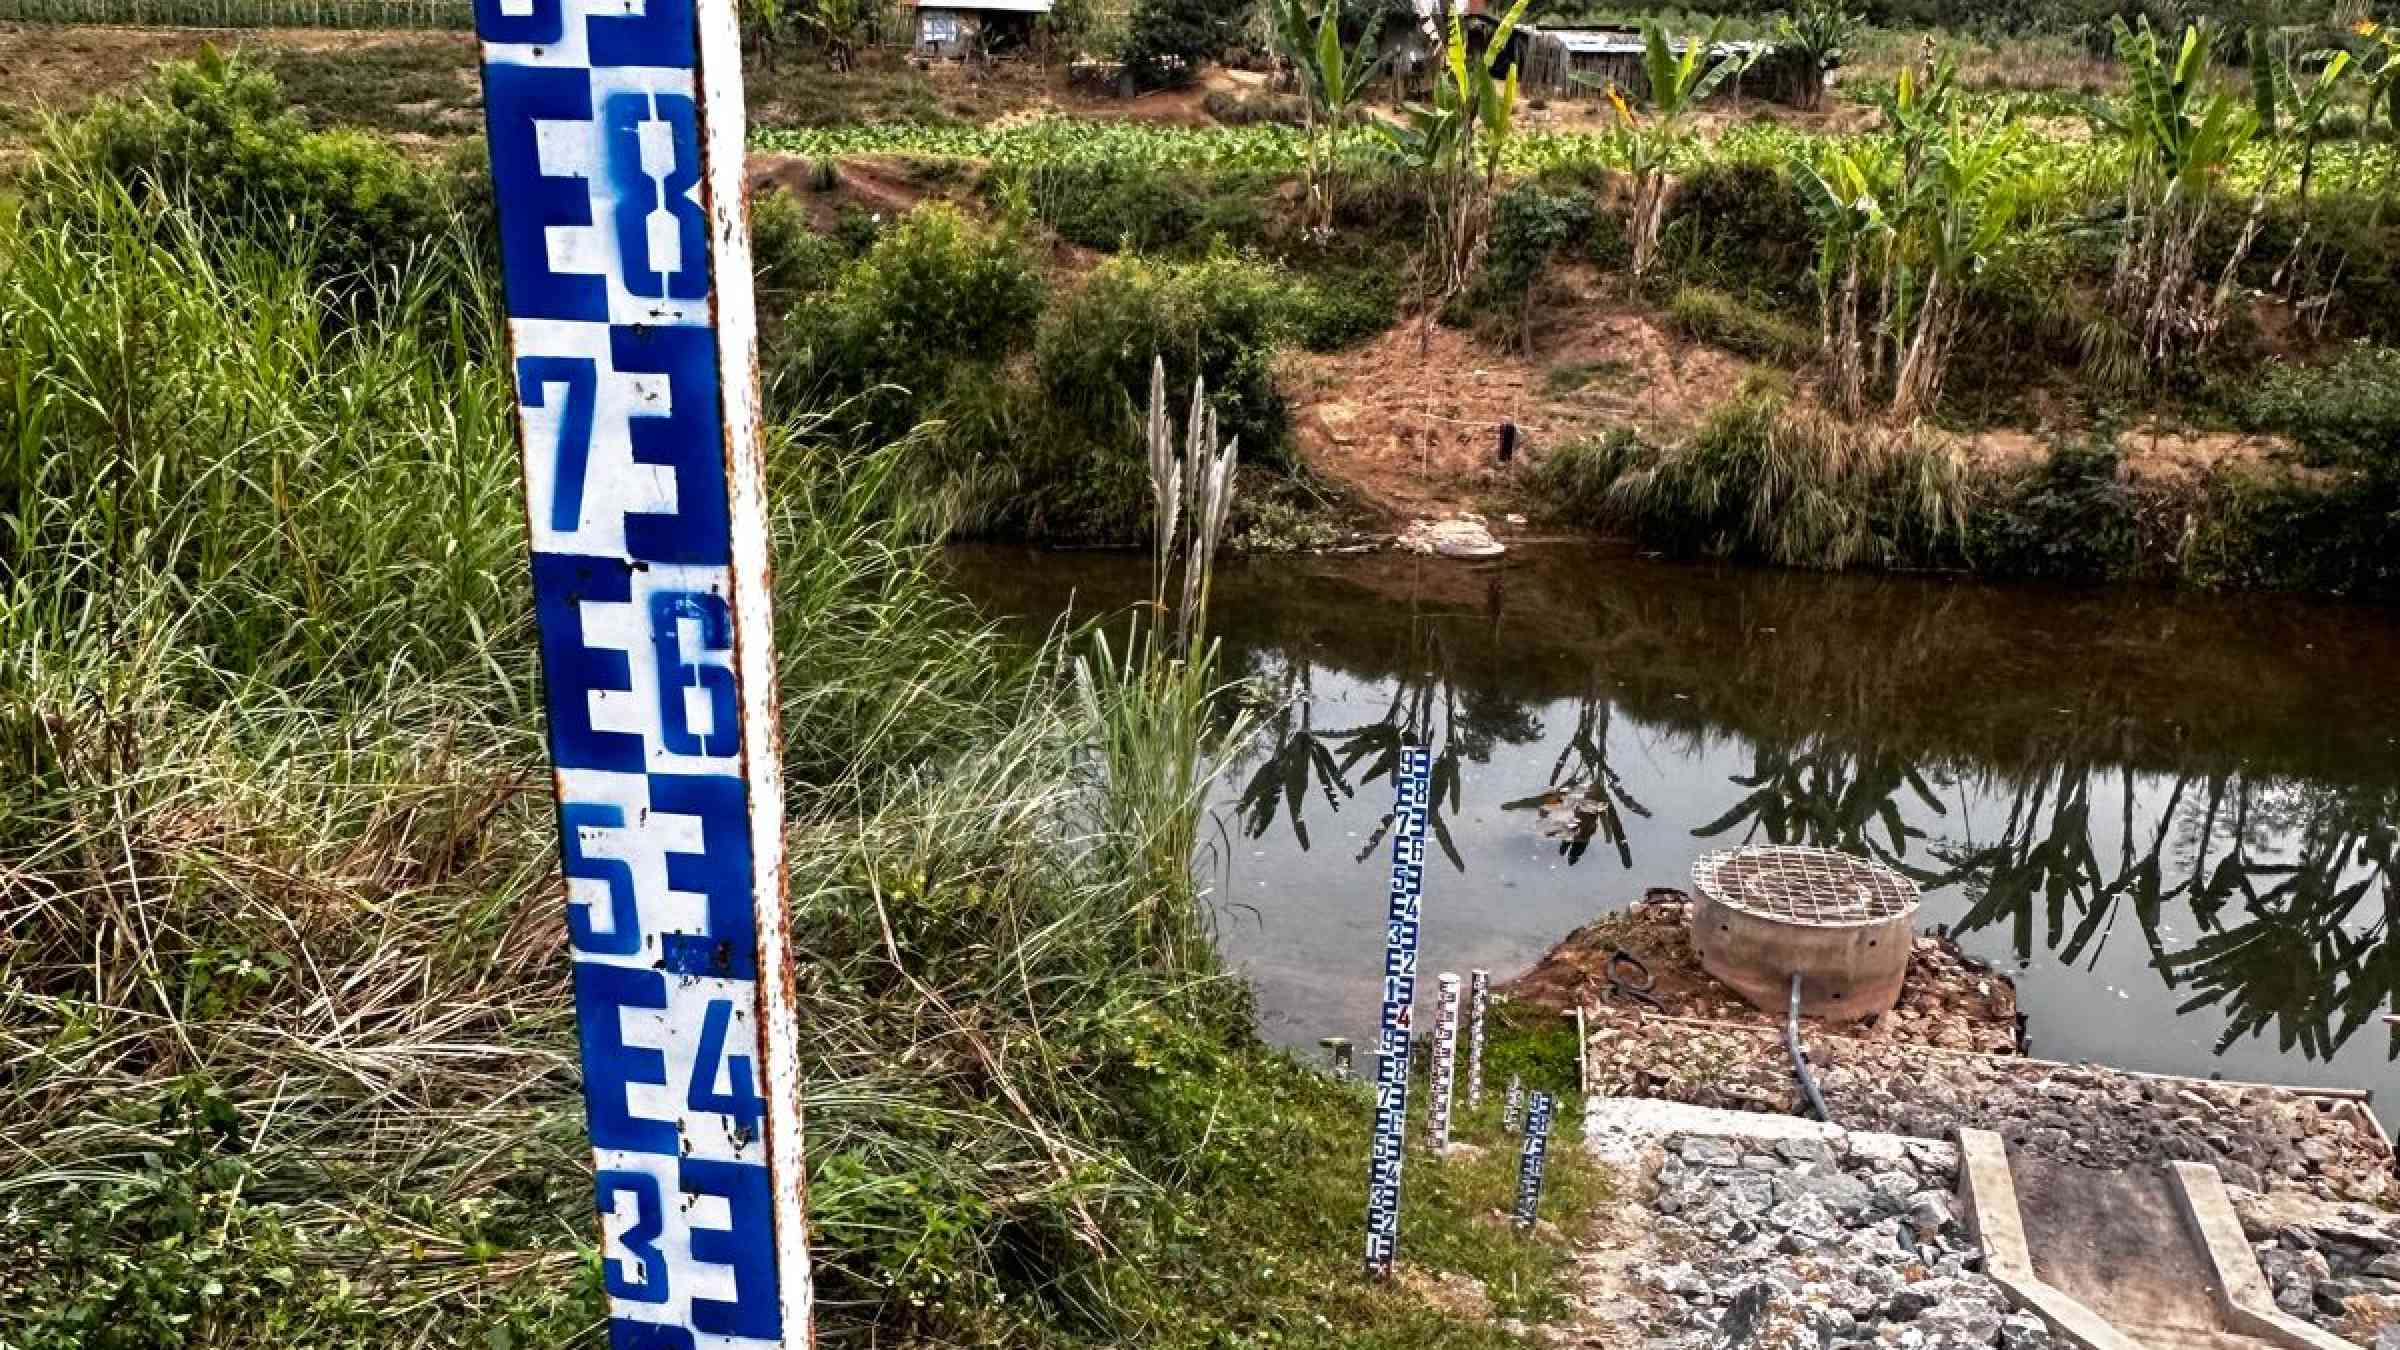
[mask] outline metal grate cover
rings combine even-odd
[[[1707,854],[1693,864],[1694,887],[1728,908],[1783,921],[1822,927],[1837,927],[1875,923],[1908,914],[1918,906],[1919,890],[1913,882],[1887,867],[1835,850],[1810,846],[1756,846]]]

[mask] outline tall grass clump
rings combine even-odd
[[[1817,410],[1794,407],[1775,389],[1753,387],[1720,408],[1686,442],[1661,449],[1622,437],[1556,454],[1536,472],[1536,488],[1594,523],[1622,523],[1671,552],[1734,557],[1788,566],[1833,569],[1922,565],[1955,557],[1971,504],[1969,479],[1956,452],[1921,429],[1851,424]]]
[[[458,224],[331,284],[311,237],[239,228],[184,199],[63,156],[43,162],[41,210],[0,218],[0,1111],[0,1344],[32,1350],[592,1344],[605,1333],[593,1208],[499,309],[481,251]],[[833,412],[786,408],[772,434],[775,607],[821,1336],[827,1344],[1204,1345],[1308,1338],[1413,1347],[1499,1344],[1500,1333],[1352,1285],[1355,1226],[1323,1184],[1366,1150],[1363,1102],[1258,1045],[1241,988],[1214,961],[1192,862],[1225,723],[1204,718],[1214,658],[1202,642],[1205,578],[1231,470],[1207,429],[1174,500],[1170,632],[1077,679],[1066,639],[1020,664],[934,578],[908,444],[860,449]],[[1481,1233],[1471,1216],[1506,1196],[1498,1168],[1425,1188],[1450,1267],[1503,1283],[1524,1312],[1556,1307],[1563,1252]]]
[[[1107,807],[1102,831],[1125,874],[1154,879],[1166,895],[1188,886],[1210,787],[1223,766],[1210,752],[1218,737],[1213,710],[1219,653],[1205,631],[1209,584],[1232,504],[1238,440],[1219,440],[1217,413],[1208,400],[1205,379],[1196,379],[1189,399],[1183,450],[1178,454],[1163,360],[1153,359],[1144,431],[1153,514],[1152,601],[1129,625],[1122,654],[1112,648],[1103,632],[1094,632],[1090,653],[1074,662],[1075,683],[1085,717],[1098,732],[1096,757]],[[1178,904],[1148,925],[1161,954],[1206,946],[1210,934],[1187,921],[1202,914],[1195,905]],[[1188,967],[1199,957],[1184,950],[1178,963]]]

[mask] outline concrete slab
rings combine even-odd
[[[1653,1099],[1604,1097],[1588,1099],[1585,1122],[1585,1149],[1602,1162],[1630,1174],[1643,1168],[1649,1151],[1666,1137],[1688,1134],[1765,1142],[1784,1140],[1816,1140],[1839,1146],[1846,1133],[1837,1126],[1796,1117],[1719,1109]]]
[[[2356,1350],[2347,1341],[2279,1310],[2217,1169],[2203,1164],[2179,1162],[2170,1165],[2167,1180],[2207,1268],[2207,1279],[2223,1323],[2229,1329],[2288,1350]]]
[[[2042,1281],[2035,1273],[2003,1139],[1992,1131],[1963,1129],[1957,1133],[1960,1156],[1960,1196],[1966,1220],[1985,1252],[1985,1271],[2018,1308],[2040,1319],[2057,1339],[2080,1350],[2142,1350],[2086,1305]]]
[[[2228,1329],[2219,1313],[2207,1263],[2191,1237],[2164,1171],[2152,1168],[2098,1169],[2020,1155],[2011,1158],[2011,1169],[2036,1277],[2087,1307],[2105,1311],[2106,1320],[2138,1345],[2216,1350],[2260,1350],[2254,1343]]]

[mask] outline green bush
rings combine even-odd
[[[1120,446],[1131,457],[1138,438],[1138,409],[1146,397],[1154,355],[1166,360],[1177,424],[1185,417],[1192,377],[1204,376],[1225,437],[1239,437],[1244,462],[1275,464],[1283,460],[1288,432],[1288,407],[1272,378],[1273,358],[1288,329],[1287,279],[1279,270],[1251,260],[1220,254],[1198,263],[1179,264],[1124,257],[1109,260],[1094,271],[1081,291],[1054,307],[1037,343],[1036,362],[1044,387],[1104,445]]]
[[[1794,320],[1749,306],[1731,295],[1705,287],[1688,285],[1677,288],[1669,304],[1669,317],[1675,329],[1686,336],[1752,358],[1788,366],[1806,363],[1816,350],[1818,337],[1810,328]]]
[[[2360,342],[2346,346],[2332,361],[2308,366],[2275,359],[2220,387],[2238,419],[2249,429],[2287,434],[2309,454],[2310,462],[2320,465],[2380,461],[2400,463],[2400,350]]]
[[[2005,485],[1974,511],[1969,522],[1969,557],[1977,570],[1994,575],[2029,578],[2102,579],[2122,573],[2135,565],[2137,540],[2134,496],[2120,477],[2118,453],[2104,442],[2096,447],[2057,447],[2044,465]]]
[[[1012,229],[978,224],[947,204],[927,202],[884,230],[865,254],[847,267],[828,295],[791,316],[786,372],[813,396],[860,396],[870,425],[887,437],[905,431],[938,403],[961,367],[975,367],[985,379],[989,368],[1025,344],[1042,309],[1044,285],[1028,251]]]
[[[2208,481],[2180,567],[2186,580],[2211,587],[2323,591],[2386,600],[2400,593],[2400,473],[2388,462],[2374,469],[2338,471],[2330,480],[2296,475],[2273,466],[2239,466],[2218,470]]]
[[[1970,487],[1958,458],[1946,444],[1921,438],[1916,430],[1853,425],[1791,407],[1777,384],[1755,380],[1716,410],[1685,444],[1654,449],[1626,435],[1569,447],[1546,460],[1534,476],[1535,485],[1568,517],[1586,524],[1624,524],[1663,550],[1830,569],[1930,564],[1956,558],[1966,518]]]
[[[1235,245],[1257,242],[1269,232],[1265,205],[1271,198],[1271,187],[1255,175],[1172,169],[1121,159],[1059,161],[997,168],[987,174],[982,185],[986,200],[1002,201],[1019,189],[1033,214],[1067,240],[1094,249],[1204,253],[1220,241]]]
[[[1798,188],[1780,165],[1737,159],[1710,159],[1682,177],[1668,203],[1661,229],[1670,265],[1708,279],[1721,288],[1791,300],[1812,297],[1817,236]]]
[[[1557,256],[1582,244],[1592,228],[1594,213],[1591,200],[1582,194],[1549,192],[1536,181],[1520,180],[1494,197],[1487,248],[1478,285],[1493,300],[1521,298]]]
[[[790,193],[776,188],[754,193],[749,206],[753,272],[760,313],[771,322],[802,297],[819,294],[833,288],[850,256],[838,241],[811,230],[805,212]]]
[[[1311,351],[1331,351],[1350,346],[1389,329],[1397,319],[1400,296],[1399,277],[1389,268],[1351,268],[1293,280],[1285,301],[1293,338]]]
[[[1119,57],[1138,86],[1148,89],[1183,86],[1195,78],[1203,65],[1218,58],[1230,44],[1239,25],[1242,7],[1227,0],[1134,0]]]
[[[164,63],[147,88],[132,99],[104,98],[60,133],[61,139],[28,174],[29,197],[39,206],[61,211],[80,196],[63,178],[94,170],[125,184],[160,192],[188,205],[211,225],[289,256],[308,248],[320,274],[354,286],[369,269],[394,267],[445,230],[450,212],[442,177],[405,158],[389,142],[355,130],[312,131],[287,107],[275,77],[206,45],[196,59]]]

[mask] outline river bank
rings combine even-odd
[[[2033,1055],[2165,1073],[2400,1092],[2376,1010],[2389,1006],[2378,859],[2400,784],[2399,707],[2385,673],[2400,666],[2400,630],[2381,609],[2340,603],[1668,565],[1581,547],[1519,549],[1497,565],[1387,556],[1232,562],[1217,576],[1217,631],[1263,731],[1213,805],[1224,821],[1219,941],[1257,984],[1266,1035],[1307,1052],[1327,1034],[1369,1044],[1381,937],[1375,827],[1389,800],[1386,760],[1404,733],[1435,746],[1440,783],[1426,889],[1426,968],[1515,973],[1650,881],[1680,881],[1700,852],[1747,840],[1821,843],[1871,852],[1919,878],[1932,924],[2015,983]],[[1111,556],[978,547],[947,553],[948,575],[988,613],[1020,615],[1036,635],[1064,613],[1096,620],[1139,598],[1138,572]]]

